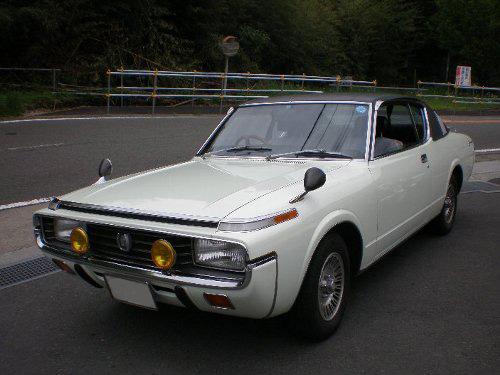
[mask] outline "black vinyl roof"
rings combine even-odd
[[[303,101],[352,101],[372,103],[380,100],[384,101],[393,100],[407,100],[420,101],[414,97],[403,96],[395,94],[371,93],[324,93],[322,94],[302,94],[278,96],[258,99],[244,103],[246,104],[269,103]]]

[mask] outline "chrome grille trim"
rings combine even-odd
[[[67,201],[58,201],[55,209],[61,209],[92,214],[101,215],[154,222],[183,225],[196,226],[202,227],[217,228],[218,224],[218,220],[213,218],[201,218],[185,216],[171,215],[159,213],[154,213],[144,212],[137,210],[129,210],[117,208],[71,202]]]
[[[177,260],[172,270],[181,271],[187,266],[193,266],[193,259],[192,255],[193,243],[193,239],[189,237],[156,232],[150,232],[142,230],[92,223],[86,223],[87,232],[89,237],[90,245],[90,250],[85,256],[97,259],[150,269],[156,269],[151,259],[150,250],[153,242],[159,239],[164,239],[170,242],[176,251],[177,255]],[[41,217],[42,230],[44,242],[51,246],[58,248],[66,252],[71,253],[69,244],[56,239],[54,233],[54,217]],[[116,237],[118,233],[129,233],[133,238],[132,248],[126,252],[120,249],[116,241]]]

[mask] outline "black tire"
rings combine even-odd
[[[333,334],[340,324],[346,305],[350,290],[351,274],[348,248],[344,240],[339,234],[332,232],[321,241],[313,255],[296,301],[288,317],[290,328],[301,337],[316,341],[324,340]],[[343,285],[341,294],[339,283],[328,286],[324,284],[320,289],[320,279],[324,265],[327,269],[336,266],[334,275],[341,275],[339,263],[341,259],[343,271]],[[333,302],[336,306],[327,312],[322,307],[322,298],[328,299],[328,292],[334,289],[340,296],[339,303]],[[333,314],[329,320],[324,317],[326,313]],[[340,277],[327,279],[334,283]],[[323,275],[330,273],[326,271]]]
[[[459,186],[457,180],[453,176],[449,183],[445,199],[442,209],[439,215],[431,221],[430,226],[431,230],[436,234],[442,236],[448,234],[452,230],[455,220],[457,210],[458,206],[458,200]]]

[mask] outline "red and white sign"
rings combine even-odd
[[[469,66],[457,66],[456,73],[456,75],[455,86],[462,87],[470,87],[471,85],[471,67]]]

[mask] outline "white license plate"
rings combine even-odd
[[[109,290],[113,298],[119,301],[142,307],[156,310],[157,306],[152,294],[150,287],[146,282],[139,282],[118,278],[111,276],[105,276],[106,281]]]

